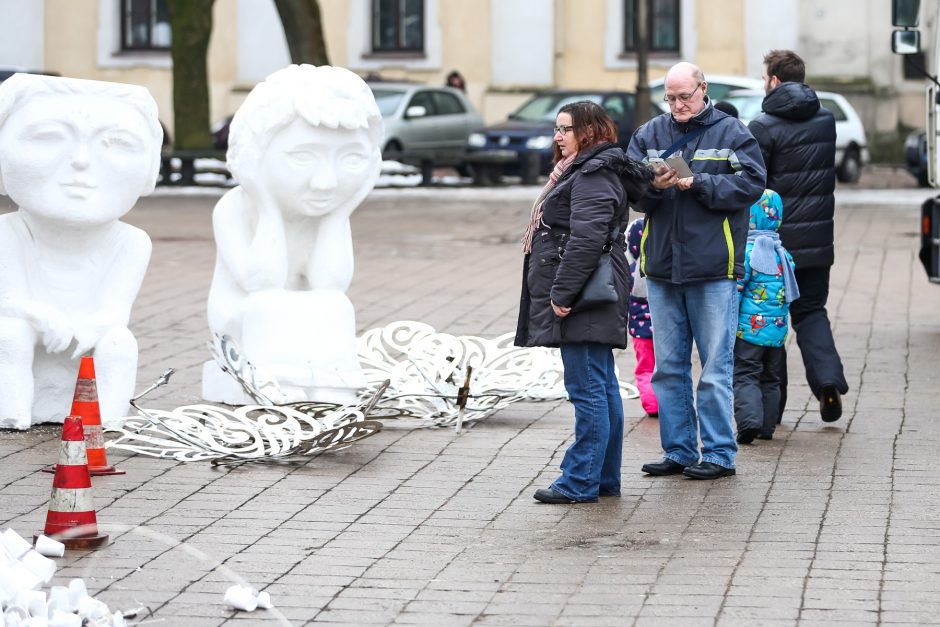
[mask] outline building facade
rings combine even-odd
[[[331,63],[368,75],[442,85],[448,72],[456,69],[465,77],[469,96],[489,123],[502,119],[534,91],[550,87],[635,89],[637,79],[635,45],[636,0],[319,0]],[[773,48],[793,48],[807,60],[809,85],[843,92],[859,110],[869,132],[890,132],[900,125],[923,126],[923,79],[905,78],[901,59],[890,52],[890,2],[876,0],[651,0],[650,30],[651,36],[650,79],[660,78],[672,64],[682,59],[698,63],[706,72],[760,77],[763,54]],[[164,0],[0,0],[0,69],[17,68],[55,72],[65,76],[141,84],[150,89],[158,103],[164,123],[172,130],[172,91],[169,23]],[[208,58],[211,119],[220,120],[234,111],[250,88],[272,71],[289,63],[289,54],[273,0],[216,0],[213,11],[214,27]],[[925,4],[921,27],[929,33],[936,28],[937,7]]]

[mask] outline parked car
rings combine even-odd
[[[467,138],[471,131],[482,125],[482,119],[462,91],[447,87],[428,86],[415,83],[402,83],[378,81],[368,83],[373,93],[385,126],[385,134],[382,153],[384,159],[419,165],[422,160],[431,160],[436,165],[462,166],[467,152]],[[215,149],[227,150],[231,115],[212,127]]]
[[[919,186],[924,187],[929,187],[928,172],[927,135],[925,130],[921,129],[911,132],[907,137],[904,144],[904,157],[906,169],[917,179]]]
[[[836,170],[838,180],[842,182],[856,182],[860,175],[862,167],[871,161],[864,127],[859,116],[849,102],[841,95],[833,92],[817,91],[821,106],[832,112],[836,122]],[[722,99],[736,106],[739,113],[739,119],[746,124],[761,113],[763,100],[766,95],[763,91],[740,90],[731,92]]]
[[[469,136],[470,153],[489,151],[495,153],[499,151],[516,153],[517,158],[502,165],[502,173],[509,175],[521,174],[523,166],[536,158],[540,175],[551,172],[552,151],[555,122],[558,110],[564,105],[581,100],[588,100],[601,105],[611,116],[618,128],[618,143],[625,148],[629,142],[634,126],[635,95],[631,92],[608,90],[551,90],[538,93],[524,103],[504,122],[477,130]],[[662,112],[654,102],[651,115],[657,115]]]
[[[406,83],[370,82],[371,88],[385,125],[385,136],[383,148],[383,159],[419,165],[422,160],[430,160],[436,165],[461,166],[466,156],[469,134],[483,124],[482,119],[462,91],[449,87]]]

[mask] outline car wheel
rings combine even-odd
[[[382,152],[382,156],[383,160],[394,161],[400,161],[403,150],[401,144],[396,140],[390,140],[385,146]]]
[[[851,147],[846,149],[842,162],[837,170],[837,177],[840,182],[849,183],[853,183],[857,182],[860,176],[861,168],[861,160],[858,148]]]
[[[454,167],[458,175],[464,178],[474,178],[474,169],[472,165],[468,163],[464,162]]]

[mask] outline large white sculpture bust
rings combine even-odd
[[[0,84],[0,190],[15,202],[19,211],[0,216],[0,427],[24,429],[37,422],[62,421],[70,410],[80,356],[94,354],[99,399],[103,420],[126,417],[136,381],[137,341],[128,329],[129,314],[150,259],[151,241],[145,232],[118,220],[130,210],[140,196],[152,192],[159,170],[162,135],[155,102],[145,88],[123,84],[18,74]]]
[[[371,91],[362,79],[346,69],[326,66],[292,65],[276,72],[254,88],[234,116],[229,134],[228,166],[239,184],[218,202],[213,215],[217,260],[208,302],[208,319],[211,332],[230,336],[240,347],[245,359],[278,382],[286,399],[349,402],[364,382],[356,350],[355,311],[345,293],[353,277],[353,254],[349,216],[373,187],[381,167],[382,120]],[[223,373],[214,362],[206,362],[203,373],[203,396],[208,400],[239,404],[250,402],[235,381]]]

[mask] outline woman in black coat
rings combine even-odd
[[[616,127],[603,108],[593,102],[583,101],[563,106],[557,114],[554,141],[555,168],[535,203],[523,241],[525,255],[519,320],[515,342],[519,346],[560,347],[566,390],[575,410],[575,440],[567,451],[561,466],[562,475],[548,488],[536,490],[535,499],[548,503],[596,502],[599,496],[619,496],[623,430],[623,410],[612,349],[627,347],[628,275],[623,232],[627,224],[628,211],[626,183],[632,196],[637,198],[650,179],[649,169],[631,160],[615,145]],[[581,309],[574,303],[604,254],[610,254],[617,302]]]

